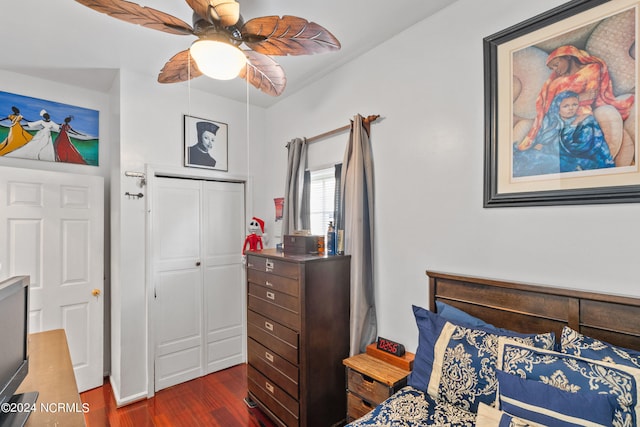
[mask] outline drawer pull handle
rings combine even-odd
[[[268,292],[267,290],[266,294],[267,298],[271,300],[275,300],[275,294],[272,292]]]
[[[274,266],[274,265],[273,261],[269,260],[266,260],[265,265],[266,271],[269,272],[273,270]]]
[[[253,264],[249,262],[247,265],[249,268],[253,268],[255,266]]]
[[[265,352],[265,357],[269,362],[273,363],[274,361],[274,357],[271,353],[267,352]]]
[[[374,379],[371,377],[364,374],[361,374],[362,378],[365,382],[372,383],[374,382]]]
[[[273,331],[274,327],[272,323],[265,321],[265,328],[271,331]]]
[[[274,394],[274,386],[267,382],[265,382],[265,386],[268,391],[272,394]]]
[[[273,287],[273,284],[267,280],[265,284],[267,285],[265,286]]]

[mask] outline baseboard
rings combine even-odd
[[[139,401],[147,399],[147,393],[145,392],[123,398],[120,395],[120,391],[112,377],[110,375],[109,379],[114,397],[116,402],[116,406],[119,408]]]

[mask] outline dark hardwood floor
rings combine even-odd
[[[163,426],[182,427],[206,426],[217,427],[276,427],[259,408],[249,409],[243,401],[247,391],[246,365],[243,364],[156,392],[153,398],[131,404],[120,408],[116,407],[112,390],[108,381],[101,387],[81,393],[81,402],[89,404],[89,411],[85,415],[87,427],[101,427],[106,426],[121,427],[158,427]]]

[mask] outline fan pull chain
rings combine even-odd
[[[192,117],[191,110],[191,62],[192,58],[189,50],[188,59],[187,69],[188,77],[187,81],[188,87],[188,105],[187,112],[188,116]],[[184,136],[187,141],[191,141],[191,135],[190,134]],[[185,132],[189,132],[190,133],[190,127],[185,126]]]
[[[188,113],[190,117],[191,115],[191,109],[190,111],[191,105],[191,54],[189,51],[188,60],[188,66],[187,68],[188,76],[187,80],[188,84]]]
[[[251,172],[250,155],[251,150],[250,143],[250,96],[249,79],[247,74],[247,78],[245,79],[246,97],[246,140],[247,166],[246,164],[247,170],[247,181],[250,186],[250,170]]]

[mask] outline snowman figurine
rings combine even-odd
[[[261,237],[264,233],[264,222],[261,218],[253,217],[248,226],[249,233],[245,239],[245,240],[242,252],[243,256],[247,248],[252,251],[261,250],[264,248],[263,243],[262,237]]]

